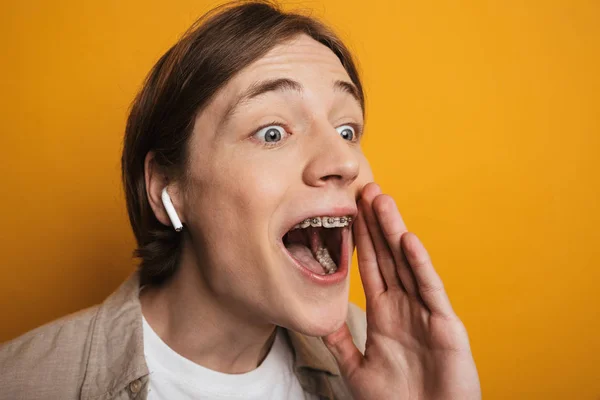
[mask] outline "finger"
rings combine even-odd
[[[401,245],[401,237],[407,230],[406,226],[402,218],[395,202],[391,196],[385,195],[380,195],[373,200],[373,209],[384,236],[392,253],[395,262],[396,270],[400,278],[400,280],[407,293],[414,296],[418,295],[416,281]]]
[[[393,288],[401,288],[402,286],[396,270],[395,262],[391,251],[384,237],[379,224],[375,216],[372,203],[375,198],[381,194],[381,190],[377,184],[373,183],[369,183],[363,190],[362,197],[360,201],[360,205],[364,212],[365,221],[372,240],[375,251],[377,261],[386,285],[388,289]]]
[[[432,264],[429,256],[425,248],[415,234],[408,232],[401,236],[401,242],[404,252],[414,274],[417,284],[419,293],[422,299],[431,312],[448,317],[453,315],[454,313],[440,277],[435,270]]]
[[[341,373],[346,377],[350,377],[360,366],[363,360],[363,356],[354,343],[350,331],[345,323],[342,327],[335,332],[323,338],[325,344],[333,355],[337,362]]]
[[[371,299],[381,293],[385,292],[386,287],[378,266],[374,248],[360,207],[356,220],[353,225],[354,242],[356,243],[359,272],[367,300]]]

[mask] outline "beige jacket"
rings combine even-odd
[[[144,356],[138,274],[135,273],[101,304],[78,312],[38,328],[0,346],[0,400],[40,399],[49,400],[90,399],[146,399],[149,375]],[[350,395],[343,381],[334,358],[319,338],[310,337],[286,330],[287,336],[294,355],[294,369],[302,386],[306,391],[317,395],[322,399],[349,399]],[[366,339],[366,321],[363,311],[351,303],[347,321],[357,347],[363,352]]]

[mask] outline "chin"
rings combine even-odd
[[[303,334],[309,336],[319,337],[328,335],[338,330],[346,321],[348,309],[347,293],[346,295],[326,304],[318,303],[320,304],[298,304],[298,308],[294,314],[294,318],[287,327],[292,330]]]

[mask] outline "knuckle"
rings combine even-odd
[[[364,238],[368,237],[370,238],[368,231],[362,229],[358,229],[354,231],[354,236],[358,238]]]
[[[395,241],[406,231],[401,221],[397,219],[392,219],[392,218],[388,220],[382,225],[382,229],[387,239]]]
[[[394,260],[392,256],[387,252],[383,252],[382,254],[378,254],[377,257],[377,261],[380,263],[384,263],[388,264],[390,263],[394,263]]]
[[[379,194],[373,201],[373,208],[378,212],[387,214],[393,212],[395,208],[395,202],[391,196],[386,194]]]
[[[444,291],[444,286],[441,282],[439,283],[422,282],[419,286],[419,291],[423,294],[432,294],[439,293]]]
[[[412,263],[413,267],[413,268],[417,268],[420,269],[428,267],[431,263],[431,261],[427,255],[422,255],[420,256],[415,258]]]
[[[377,267],[377,264],[371,257],[367,256],[358,256],[357,259],[358,262],[362,265],[369,267]]]

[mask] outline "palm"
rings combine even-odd
[[[361,200],[359,217],[355,223],[354,233],[358,252],[359,267],[367,300],[367,342],[364,356],[354,347],[346,327],[327,337],[325,341],[337,359],[341,370],[356,399],[477,399],[481,398],[478,378],[465,328],[452,309],[440,280],[432,266],[425,250],[414,234],[408,233],[392,199],[381,195],[377,186],[372,184],[366,186]]]

